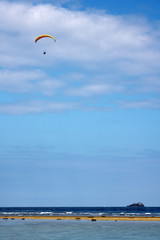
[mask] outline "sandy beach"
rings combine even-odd
[[[0,219],[6,220],[8,219],[12,220],[19,219],[23,220],[28,219],[51,220],[81,220],[98,221],[160,221],[160,217],[135,217],[129,216],[131,217],[125,216],[102,216],[104,217],[100,216],[0,216]]]

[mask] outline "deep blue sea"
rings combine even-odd
[[[63,220],[59,221],[55,220],[30,220],[28,219],[24,220],[18,219],[12,220],[10,219],[6,220],[0,219],[0,240],[83,240],[151,240],[160,240],[160,222],[152,221],[154,222],[140,222],[128,221],[129,222],[122,221],[98,221],[94,222],[87,220],[73,221],[75,220]],[[89,216],[93,215],[126,216],[160,216],[160,207],[129,208],[123,207],[28,207],[24,208],[0,208],[0,215],[6,216],[7,215],[45,215],[49,216],[56,215],[72,215]]]
[[[0,207],[0,215],[45,215],[49,216],[60,215],[72,215],[89,216],[93,215],[98,216],[104,215],[111,216],[160,216],[160,207]]]
[[[63,215],[61,216],[68,215],[92,216],[90,215],[98,216],[104,215],[111,216],[160,216],[160,207],[0,207],[0,215],[25,215],[23,216],[30,215],[38,215],[42,216],[44,215],[46,216]]]

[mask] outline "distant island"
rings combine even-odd
[[[137,202],[139,203],[134,203],[130,205],[126,206],[129,207],[145,207],[143,203]]]

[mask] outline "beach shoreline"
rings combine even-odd
[[[9,216],[5,215],[7,216],[0,216],[0,219],[6,220],[8,219],[13,220],[18,219],[23,220],[27,219],[38,220],[80,220],[97,221],[160,221],[160,217],[155,217],[145,216],[147,217],[142,216],[136,217],[138,216],[77,216],[79,215],[75,216],[35,216],[37,215],[28,216],[22,215],[24,216],[17,216],[11,215],[13,216]]]

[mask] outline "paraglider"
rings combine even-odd
[[[37,37],[36,36],[35,43],[39,40],[39,39],[47,37],[51,38],[55,41],[53,42],[56,42],[56,40],[53,36],[45,34],[46,35],[41,35]]]
[[[54,40],[55,43],[56,41],[56,40],[53,36],[45,34],[43,35],[41,35],[35,38],[35,43],[41,39],[44,38],[50,38]],[[46,54],[46,51],[44,51],[43,54]]]

